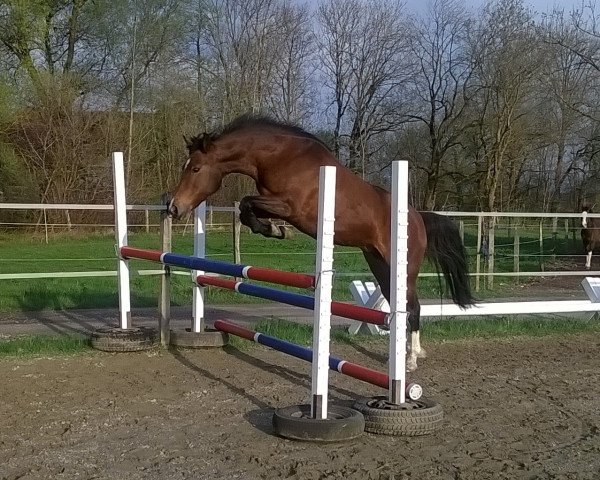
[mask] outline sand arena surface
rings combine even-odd
[[[600,340],[594,335],[425,344],[429,353],[414,378],[423,385],[426,393],[445,408],[444,428],[426,437],[388,437],[365,434],[359,439],[341,444],[319,445],[292,441],[273,436],[270,419],[274,408],[308,402],[310,389],[309,364],[257,345],[245,350],[165,351],[119,354],[95,352],[69,357],[0,360],[0,479],[9,479],[303,479],[423,479],[600,479]],[[332,347],[337,356],[385,370],[386,344]],[[332,372],[330,396],[336,402],[383,393],[380,389]]]

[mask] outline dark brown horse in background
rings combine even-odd
[[[285,238],[285,230],[275,225],[270,219],[284,220],[306,234],[315,237],[317,229],[319,172],[321,166],[337,166],[334,244],[360,248],[386,299],[390,300],[390,250],[391,196],[387,191],[369,184],[339,163],[325,144],[316,137],[298,127],[280,123],[264,117],[243,116],[234,121],[217,134],[205,134],[193,138],[188,142],[189,158],[184,167],[181,179],[169,204],[169,213],[176,218],[184,216],[218,190],[225,176],[232,173],[244,174],[254,179],[259,196],[246,196],[240,202],[240,221],[254,232],[268,237]],[[443,273],[453,301],[463,308],[473,303],[469,282],[466,255],[457,228],[450,219],[428,212],[419,213],[412,206],[409,210],[407,293],[411,344],[407,367],[410,371],[416,369],[416,358],[426,356],[419,343],[420,308],[416,287],[417,277],[426,252]]]
[[[585,268],[589,270],[591,267],[591,263],[593,251],[600,246],[600,218],[588,218],[587,214],[592,212],[591,208],[585,205],[582,209],[582,223],[581,236],[586,253],[586,259]]]

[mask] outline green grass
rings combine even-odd
[[[98,270],[103,271],[116,269],[114,238],[111,234],[54,234],[46,244],[44,236],[0,232],[0,273],[19,273]],[[118,305],[116,276],[66,279],[0,280],[0,312],[25,311],[50,309],[99,308],[114,307]],[[315,254],[315,241],[308,236],[298,233],[290,240],[281,241],[254,235],[243,229],[241,236],[241,261],[245,264],[265,266],[295,272],[314,272]],[[352,299],[347,287],[352,279],[374,280],[359,250],[346,247],[336,247],[334,257],[334,299],[343,301]],[[133,307],[156,306],[160,281],[158,277],[131,275],[132,303]],[[232,262],[233,242],[231,232],[212,230],[207,235],[207,257]],[[538,231],[521,229],[520,234],[522,242],[521,251],[522,256],[521,270],[540,270],[539,257],[532,256],[539,251]],[[499,229],[496,235],[496,272],[513,271],[512,239],[505,229]],[[188,276],[172,275],[172,305],[190,305],[192,283]],[[260,302],[264,301],[215,288],[210,286],[206,291],[208,303],[216,304],[223,303]],[[543,246],[545,254],[554,251],[557,255],[579,253],[580,243],[558,236],[556,243],[548,239]],[[509,295],[517,280],[510,278],[496,280],[494,291],[482,290],[476,294],[478,298],[485,299]],[[129,244],[136,246],[156,249],[160,245],[158,234],[133,231],[129,234]],[[418,286],[422,298],[439,298],[439,284],[437,278],[421,277]],[[178,232],[173,235],[173,251],[188,254],[192,252],[192,237]],[[471,270],[474,272],[476,231],[471,225],[465,228],[465,241],[470,256]],[[159,265],[149,262],[131,261],[131,270],[146,269],[157,269]],[[420,272],[433,272],[432,267],[427,262]],[[354,276],[343,276],[350,273]]]
[[[431,322],[423,322],[422,327],[423,336],[429,342],[453,341],[478,338],[485,339],[496,339],[520,337],[537,337],[551,335],[558,335],[592,333],[600,333],[600,320],[553,319],[543,320],[538,318],[514,316],[510,317],[493,318],[485,317],[467,320],[455,320]],[[313,327],[309,324],[299,324],[283,320],[265,320],[258,323],[254,328],[258,332],[273,336],[303,346],[311,346]],[[388,336],[356,335],[349,335],[345,328],[331,328],[331,338],[333,342],[345,344],[388,343]],[[230,336],[231,346],[240,349],[246,349],[251,342],[234,336]]]
[[[5,340],[0,340],[0,357],[15,356],[55,355],[69,355],[83,352],[92,349],[91,344],[89,339],[81,337],[69,336],[54,336],[34,335]]]
[[[502,339],[520,337],[539,337],[551,335],[563,335],[593,333],[600,334],[600,320],[549,319],[545,320],[523,317],[505,317],[494,319],[486,318],[479,319],[427,322],[422,325],[423,338],[430,342],[440,342],[479,339]],[[92,348],[89,339],[78,336],[56,336],[36,335],[4,340],[0,340],[0,357],[23,357],[45,355],[70,355],[88,351]],[[255,330],[299,345],[311,347],[313,326],[309,324],[299,324],[285,320],[271,319],[256,323]],[[331,339],[334,344],[376,344],[387,345],[388,336],[349,335],[345,328],[336,327],[331,329]],[[230,334],[229,347],[247,352],[257,344]]]
[[[422,327],[423,336],[431,341],[447,341],[477,338],[491,339],[496,338],[507,338],[523,336],[530,337],[536,337],[550,335],[558,335],[588,333],[600,333],[600,321],[596,320],[562,319],[545,319],[515,316],[496,318],[482,317],[465,320],[451,320],[425,323]]]

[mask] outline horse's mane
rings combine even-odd
[[[219,131],[211,133],[206,133],[192,138],[188,143],[188,149],[205,151],[208,145],[206,141],[211,142],[218,139],[223,136],[235,133],[235,132],[250,129],[271,129],[282,130],[292,135],[314,140],[329,150],[329,147],[319,138],[296,125],[279,121],[267,116],[250,114],[245,114],[238,117],[225,126]]]

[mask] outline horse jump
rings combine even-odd
[[[120,300],[124,299],[121,289],[123,280],[127,280],[128,288],[128,269],[126,262],[128,258],[138,258],[191,269],[214,271],[232,275],[264,280],[278,279],[287,285],[318,286],[312,306],[315,312],[315,320],[313,344],[313,391],[312,418],[327,419],[327,397],[328,381],[322,370],[327,369],[329,358],[329,337],[331,302],[334,218],[335,167],[321,167],[319,206],[317,277],[319,281],[315,283],[315,277],[252,267],[230,264],[165,252],[132,248],[127,246],[126,225],[124,202],[124,181],[115,179],[115,207],[118,245],[124,276],[119,275]],[[402,298],[405,291],[401,286],[406,273],[406,260],[401,260],[407,251],[405,242],[400,241],[394,250],[397,260],[394,270],[397,278],[392,278],[392,285],[400,282],[393,291],[398,307],[390,317],[391,330],[390,355],[390,371],[388,389],[391,403],[404,404],[406,396],[405,358],[406,328],[406,312],[403,311],[406,304],[406,297]],[[407,196],[395,193],[396,205],[394,212],[396,243],[400,237],[406,240],[406,233],[400,235],[403,226],[407,225],[406,218],[400,221],[408,210]],[[370,310],[355,306],[338,306],[336,311],[353,311],[365,314]],[[122,155],[113,155],[115,176],[122,171]],[[369,312],[378,323],[383,324],[385,320],[385,314]],[[397,162],[394,166],[394,177],[398,184],[401,176]],[[402,178],[407,178],[407,169],[404,161],[404,166]],[[121,305],[130,306],[128,297]],[[330,193],[328,203],[324,192]],[[324,317],[326,321],[323,325],[319,324]]]

